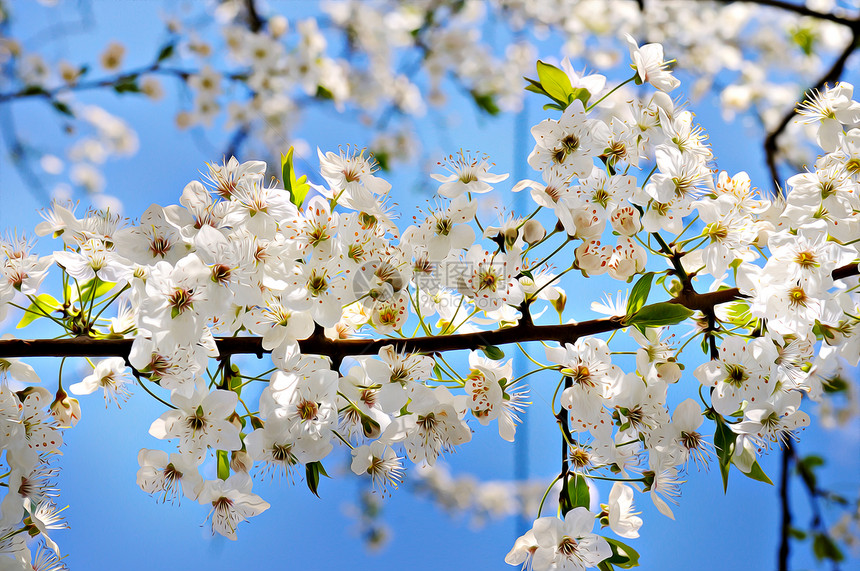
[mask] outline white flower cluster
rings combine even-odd
[[[266,163],[229,159],[183,189],[178,205],[149,207],[134,224],[103,210],[78,216],[71,207],[55,203],[36,233],[63,239],[63,249],[40,258],[25,239],[10,238],[1,243],[0,312],[30,302],[22,320],[51,319],[78,343],[134,338],[127,356],[140,386],[169,407],[148,429],[152,437],[175,442],[174,450],[140,450],[138,485],[164,500],[185,498],[210,506],[212,530],[235,540],[238,524],[270,507],[253,490],[253,477],[283,475],[292,480],[301,468],[315,493],[323,462],[337,447],[351,450],[351,469],[387,494],[404,480],[404,460],[433,466],[441,455],[471,440],[473,426],[495,424],[502,439],[514,441],[518,414],[527,404],[525,379],[535,372],[558,382],[559,424],[566,446],[562,466],[561,518],[537,516],[533,529],[519,540],[506,560],[539,570],[591,568],[611,556],[624,559],[624,544],[593,533],[597,520],[623,538],[637,537],[642,521],[633,510],[634,491],[647,491],[660,511],[669,516],[690,460],[702,466],[715,456],[725,477],[731,463],[752,478],[766,478],[755,460],[759,452],[792,436],[810,420],[799,408],[804,398],[820,399],[830,360],[838,354],[856,365],[860,354],[857,282],[860,226],[859,131],[853,114],[806,114],[822,121],[823,139],[836,140],[812,171],[789,178],[786,198],[770,201],[755,194],[746,175],[714,177],[703,131],[663,92],[677,87],[658,45],[629,44],[635,77],[659,90],[642,100],[618,100],[599,75],[584,77],[539,63],[540,87],[564,112],[533,127],[535,146],[528,160],[541,177],[512,184],[514,190],[530,189],[536,210],[529,218],[507,217],[497,227],[479,223],[476,197],[506,180],[484,156],[461,152],[445,160],[437,206],[400,232],[386,203],[392,187],[378,175],[372,157],[353,149],[318,154],[323,187],[296,178],[289,152],[283,160],[284,187],[265,181]],[[62,525],[54,515],[48,460],[62,445],[62,430],[80,419],[80,406],[59,387],[55,397],[39,386],[14,392],[5,376],[26,384],[38,382],[30,369],[1,355],[0,420],[9,479],[0,522],[0,552],[27,566],[31,557],[23,535],[39,536],[59,555],[45,531]],[[614,308],[613,317],[563,325],[542,324],[539,309],[552,307],[563,318],[568,297],[561,277],[573,271],[628,281],[641,274],[625,307]],[[677,350],[664,329],[695,315],[709,361],[686,376],[707,390],[669,410],[669,393],[684,377]],[[94,364],[92,375],[69,387],[77,395],[102,389],[107,401],[127,398],[126,361],[118,356]],[[546,363],[519,378],[490,338],[504,343],[547,340]],[[630,371],[613,362],[619,335],[606,340],[594,333],[627,330],[638,348]],[[258,376],[238,369],[233,354],[270,352],[273,368]],[[590,512],[591,480],[617,480],[601,513]],[[38,292],[52,264],[63,269],[63,300]],[[841,99],[851,88],[842,84],[820,95],[815,106],[854,107]],[[674,298],[655,303],[648,295],[655,277]],[[469,350],[468,364],[446,361],[444,351]],[[218,479],[205,480],[200,467],[214,457]],[[651,267],[653,258],[664,258],[672,269]],[[252,383],[261,385],[258,398],[242,388]],[[100,317],[116,301],[116,317]],[[713,441],[702,425],[715,425]]]
[[[125,45],[111,40],[97,62],[50,61],[43,53],[11,37],[0,38],[0,62],[9,61],[9,83],[17,88],[0,96],[44,97],[70,123],[69,134],[93,127],[96,135],[79,137],[62,153],[54,142],[48,152],[35,151],[47,180],[65,172],[96,206],[117,208],[117,199],[101,193],[106,183],[102,165],[108,158],[135,153],[138,137],[123,120],[96,106],[80,104],[72,94],[77,89],[110,88],[121,94],[140,93],[155,101],[164,98],[163,78],[175,78],[191,92],[190,104],[175,115],[178,128],[217,125],[219,120],[238,133],[236,141],[262,142],[256,152],[274,157],[285,141],[298,141],[300,118],[312,102],[330,102],[341,112],[349,106],[379,120],[376,125],[384,130],[373,146],[384,162],[413,158],[415,145],[392,144],[409,136],[408,120],[448,101],[453,82],[487,112],[519,110],[523,102],[520,80],[545,44],[561,39],[565,55],[603,70],[621,63],[626,35],[647,32],[647,41],[664,43],[673,53],[686,53],[682,67],[697,77],[694,92],[718,91],[726,116],[753,111],[772,129],[793,104],[798,91],[818,80],[829,57],[851,44],[850,19],[838,2],[819,0],[814,6],[824,17],[803,16],[786,7],[764,7],[749,3],[652,1],[646,8],[631,0],[564,0],[374,1],[343,0],[322,3],[323,17],[289,21],[285,15],[264,13],[251,17],[242,1],[221,2],[215,10],[215,32],[200,31],[197,22],[214,15],[197,12],[165,19],[169,39],[150,66],[128,68]],[[795,136],[780,138],[781,155],[801,165],[808,161],[808,152]],[[503,51],[495,45],[499,34],[487,32],[488,20],[516,39]],[[69,197],[72,189],[62,182],[52,190],[56,197]],[[15,22],[17,12],[2,15]],[[395,113],[406,120],[388,121]],[[97,69],[108,76],[94,78]]]

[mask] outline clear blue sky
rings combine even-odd
[[[310,570],[395,568],[424,569],[504,569],[503,557],[522,530],[512,517],[474,530],[465,518],[447,516],[441,508],[411,492],[408,483],[384,503],[384,520],[393,533],[392,541],[378,554],[369,554],[355,533],[356,521],[344,515],[368,484],[349,475],[344,453],[325,462],[334,479],[321,482],[321,500],[310,494],[302,482],[255,482],[255,491],[273,505],[267,512],[240,526],[238,542],[212,536],[204,522],[208,509],[185,499],[180,507],[159,504],[136,487],[137,453],[141,447],[170,449],[146,433],[150,424],[162,411],[140,390],[121,410],[103,406],[100,394],[82,398],[83,418],[76,428],[66,431],[60,488],[71,530],[54,534],[74,570],[123,568],[130,571],[156,568],[233,569],[269,566]],[[743,569],[774,568],[778,519],[776,488],[747,480],[735,472],[724,496],[717,468],[701,473],[692,468],[673,522],[660,515],[644,495],[635,498],[645,520],[640,539],[630,543],[640,552],[645,569],[724,569],[726,560]],[[175,203],[185,183],[199,176],[205,161],[220,161],[226,135],[216,130],[205,133],[177,132],[172,125],[177,100],[182,98],[175,85],[165,80],[166,97],[160,102],[96,92],[78,95],[78,101],[98,104],[126,119],[138,133],[141,148],[135,156],[105,165],[109,193],[122,197],[127,216],[137,216],[152,202]],[[128,45],[127,67],[147,62],[158,49],[163,33],[159,17],[169,2],[91,1],[92,26],[83,33],[59,37],[44,48],[47,56],[94,62],[107,41],[118,39]],[[470,103],[454,95],[448,108],[431,113],[419,126],[424,154],[432,160],[462,148],[487,152],[498,165],[496,172],[514,172],[514,161],[524,161],[529,149],[513,152],[515,118],[477,116]],[[709,99],[692,104],[699,121],[708,129],[720,169],[750,172],[756,186],[767,187],[758,141],[739,125],[725,125]],[[858,487],[860,428],[856,423],[846,431],[807,430],[800,445],[801,454],[815,452],[829,458],[823,481],[853,495]],[[471,474],[480,478],[508,480],[514,477],[514,446],[500,440],[493,427],[483,430],[475,423],[474,442],[444,459],[455,475]],[[558,433],[549,413],[547,385],[535,389],[528,428],[528,475],[551,481],[558,469]],[[4,145],[0,157],[0,229],[31,230],[40,219],[35,212],[41,205],[10,164]],[[328,111],[309,113],[300,132],[313,148],[333,149],[344,143],[366,144],[369,138],[355,121],[336,117]],[[14,103],[19,131],[34,144],[50,149],[57,130],[56,115],[39,102]],[[28,38],[56,21],[74,21],[77,4],[51,11],[32,3],[18,2],[14,36]],[[385,176],[394,183],[405,218],[428,197],[420,167]],[[315,12],[315,2],[270,2],[292,19]],[[56,363],[44,359],[38,364],[46,387],[55,384]],[[812,566],[807,547],[794,547],[794,568]],[[805,522],[809,515],[804,495],[795,492],[796,518]],[[530,126],[543,118],[539,102],[532,98],[527,114]],[[763,461],[764,470],[776,481],[778,454],[772,454]],[[74,366],[67,368],[67,379],[73,379]],[[201,136],[211,141],[211,147],[200,143]],[[558,57],[550,50],[541,57]]]

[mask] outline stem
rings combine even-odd
[[[536,519],[540,518],[544,503],[550,492],[555,483],[558,482],[561,476],[556,476],[549,486],[547,488],[539,504],[538,511]]]
[[[587,107],[585,110],[587,112],[594,108],[621,87],[634,80],[638,77],[638,71],[636,74],[616,86],[611,90],[605,94],[599,99],[595,102]]]
[[[569,415],[567,410],[562,406],[560,410],[556,416],[562,432],[561,447],[561,468],[560,477],[562,481],[562,488],[559,499],[559,504],[562,516],[566,515],[572,508],[567,492],[569,473],[568,453],[569,447]],[[573,381],[572,377],[564,377],[564,389],[572,387]]]
[[[789,532],[792,521],[792,515],[790,506],[789,489],[789,481],[791,450],[791,442],[788,441],[782,451],[781,458],[781,474],[779,492],[781,516],[780,531],[780,541],[778,553],[778,571],[789,571],[790,541],[790,536]]]

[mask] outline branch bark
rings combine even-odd
[[[514,326],[490,331],[448,335],[405,338],[359,339],[331,340],[318,332],[309,338],[298,341],[302,353],[330,356],[335,363],[347,356],[369,355],[377,353],[382,348],[391,344],[397,351],[431,353],[455,350],[475,349],[485,346],[536,341],[553,341],[571,344],[581,337],[617,330],[627,326],[621,317],[607,317],[578,323],[555,325],[536,325],[526,318]],[[99,357],[116,356],[127,357],[134,339],[98,339],[81,336],[76,338],[56,339],[12,339],[0,340],[0,358],[35,357]],[[688,290],[669,301],[697,311],[710,312],[717,305],[743,298],[737,287],[700,294]],[[216,342],[221,355],[245,354],[263,355],[262,338],[250,336],[218,338]],[[832,271],[833,279],[841,279],[860,274],[858,264],[849,264]]]

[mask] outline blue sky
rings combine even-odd
[[[66,433],[60,487],[71,530],[55,534],[72,569],[107,569],[119,565],[128,570],[163,568],[233,569],[254,564],[314,570],[391,568],[402,565],[414,570],[446,568],[505,569],[503,558],[523,529],[514,517],[474,529],[466,518],[449,516],[437,505],[412,493],[409,482],[384,503],[384,519],[393,536],[382,552],[370,554],[356,533],[356,520],[345,515],[369,483],[349,475],[345,453],[325,462],[334,479],[321,482],[321,500],[309,493],[302,482],[257,482],[254,490],[273,505],[269,510],[240,527],[238,542],[212,537],[205,523],[207,508],[185,500],[180,507],[159,504],[136,487],[137,453],[141,447],[169,449],[146,433],[150,424],[162,411],[140,391],[120,409],[104,406],[98,393],[82,399],[83,420]],[[632,541],[646,569],[724,569],[727,561],[744,568],[762,569],[774,567],[778,524],[776,488],[745,479],[735,472],[724,496],[718,470],[698,472],[692,468],[673,522],[659,514],[644,495],[635,499],[645,521],[639,540]],[[185,183],[198,177],[206,161],[220,161],[226,135],[216,129],[206,133],[178,132],[173,127],[176,102],[182,97],[175,85],[165,81],[166,97],[160,102],[99,92],[80,94],[77,100],[100,105],[126,119],[138,133],[141,148],[135,156],[106,164],[109,192],[122,198],[127,216],[137,216],[152,202],[175,203]],[[121,1],[82,3],[92,8],[92,25],[82,33],[60,38],[46,45],[47,56],[94,62],[108,40],[119,39],[128,45],[127,67],[147,62],[157,50],[164,35],[159,16],[168,3]],[[493,172],[514,172],[523,165],[532,144],[512,152],[517,120],[513,117],[492,118],[477,114],[469,102],[454,94],[449,107],[431,113],[418,127],[425,155],[431,161],[461,148],[485,151],[498,165]],[[758,141],[742,124],[724,124],[710,99],[691,105],[709,135],[720,168],[732,173],[746,169],[759,187],[768,188]],[[852,495],[858,489],[860,426],[856,423],[842,431],[807,430],[800,445],[801,454],[816,452],[829,459],[823,482]],[[501,440],[493,427],[484,430],[475,422],[473,442],[444,459],[453,474],[498,480],[512,480],[518,456],[514,446]],[[550,482],[557,470],[558,434],[547,405],[555,380],[535,388],[527,426],[519,430],[528,436],[528,475]],[[3,143],[0,158],[0,229],[31,230],[39,220],[40,203],[10,163]],[[367,144],[368,136],[356,121],[337,117],[327,109],[310,111],[300,132],[312,148],[333,149],[344,143]],[[19,131],[33,144],[51,148],[58,133],[56,115],[40,101],[14,103]],[[26,39],[55,20],[74,21],[77,2],[53,12],[31,3],[16,3],[19,15],[12,33]],[[386,176],[394,184],[405,218],[429,197],[420,164]],[[271,2],[291,19],[315,12],[315,2]],[[57,363],[43,358],[38,364],[45,386],[53,386]],[[805,497],[796,488],[794,496],[797,521],[807,522],[809,515]],[[545,117],[535,96],[528,104],[527,123],[531,125]],[[813,565],[806,546],[794,547],[796,569]],[[778,454],[771,454],[761,464],[774,481],[778,476]],[[65,375],[73,379],[75,366],[67,366]],[[598,289],[607,283],[598,281],[587,285]],[[313,154],[305,164],[318,165]],[[558,57],[550,50],[541,57]],[[213,145],[200,144],[201,135]]]

